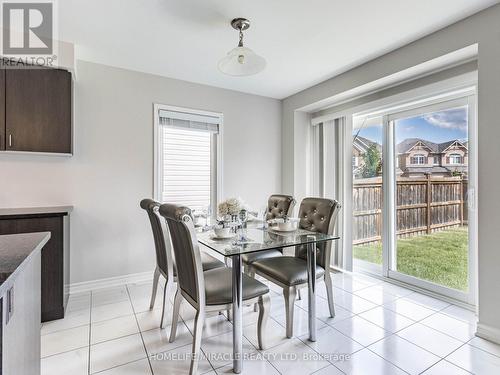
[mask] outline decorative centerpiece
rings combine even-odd
[[[240,212],[244,208],[244,204],[241,199],[237,198],[230,198],[218,204],[218,215],[226,221],[230,221],[234,218],[237,218]]]

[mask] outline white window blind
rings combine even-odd
[[[211,206],[214,189],[216,168],[214,164],[214,156],[216,144],[214,140],[218,133],[218,122],[215,117],[179,112],[159,110],[160,162],[160,179],[161,200],[165,202],[185,205],[194,210],[201,210]]]

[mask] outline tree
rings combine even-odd
[[[379,150],[376,146],[376,144],[372,144],[363,155],[363,163],[361,171],[361,176],[364,178],[368,178],[375,177],[379,175],[382,169],[382,162],[381,155]]]

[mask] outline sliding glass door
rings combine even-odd
[[[352,243],[352,269],[375,273],[404,282],[469,303],[474,303],[475,255],[475,213],[468,208],[474,208],[475,158],[474,96],[462,96],[425,105],[421,104],[354,116],[352,120],[352,131],[349,142],[352,148],[352,170],[351,209],[346,215],[351,217],[350,239]]]

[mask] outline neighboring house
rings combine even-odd
[[[366,138],[359,136],[354,136],[353,141],[352,162],[352,166],[353,172],[356,176],[360,171],[364,162],[364,155],[369,148],[375,145],[380,154],[382,153],[382,149],[381,145],[376,142],[370,140]]]
[[[453,140],[438,144],[422,139],[413,138],[406,139],[397,145],[397,153],[398,173],[403,177],[422,177],[429,174],[444,177],[462,174],[466,176],[468,168],[468,143],[460,140]]]

